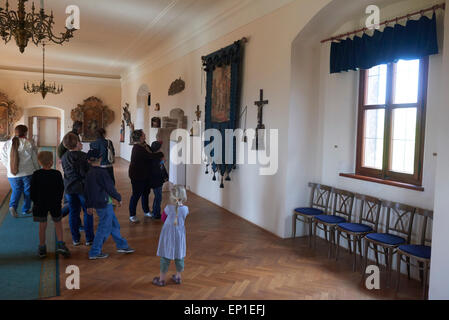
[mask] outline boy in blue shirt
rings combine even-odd
[[[117,252],[127,254],[135,252],[129,246],[127,242],[120,234],[120,226],[115,214],[113,207],[113,199],[117,201],[117,206],[121,206],[121,196],[117,191],[111,178],[106,168],[101,168],[101,153],[97,150],[90,150],[87,155],[91,168],[88,173],[85,182],[85,191],[87,211],[92,216],[95,210],[100,220],[99,221],[92,247],[89,253],[89,260],[106,259],[109,255],[102,252],[103,243],[108,239],[111,234],[117,246]]]

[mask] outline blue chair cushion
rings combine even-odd
[[[366,236],[366,238],[389,245],[395,246],[400,245],[406,243],[405,239],[401,237],[389,234],[375,233],[371,233]]]
[[[412,255],[418,257],[426,259],[430,259],[431,257],[431,247],[427,246],[419,245],[401,245],[399,248],[400,250]]]
[[[322,222],[332,224],[337,224],[346,222],[346,219],[343,218],[338,216],[330,215],[318,215],[320,216],[316,216],[315,219]]]
[[[372,232],[373,230],[371,227],[363,224],[349,223],[342,223],[338,225],[338,226],[344,230],[356,233],[363,233]]]
[[[295,212],[306,215],[310,216],[314,216],[321,215],[324,213],[322,210],[314,208],[299,208],[295,209]]]

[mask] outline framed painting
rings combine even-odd
[[[226,130],[236,130],[238,123],[238,119],[240,104],[240,94],[241,88],[243,51],[246,40],[245,38],[231,45],[202,58],[204,71],[207,73],[206,90],[205,117],[205,130],[212,129],[216,129],[220,131],[222,135],[222,155],[221,164],[216,164],[214,160],[214,151],[207,155],[209,167],[210,165],[214,173],[214,180],[216,180],[215,174],[220,173],[222,181],[220,188],[224,187],[223,181],[225,176],[229,182],[231,172],[234,168],[236,163],[236,143],[235,139],[230,143],[226,143]],[[232,163],[226,163],[226,150],[233,150],[234,158]],[[209,145],[212,141],[205,141],[205,145]]]
[[[97,139],[96,134],[96,130],[100,128],[106,129],[106,127],[114,121],[114,112],[104,105],[102,101],[98,98],[94,97],[89,97],[91,98],[85,99],[83,104],[79,105],[76,109],[73,109],[71,113],[71,117],[73,121],[83,121],[83,131],[81,135],[83,142],[92,142]]]
[[[9,117],[8,113],[9,109],[5,102],[0,102],[0,141],[5,141],[9,139]]]
[[[10,135],[14,130],[14,126],[17,121],[22,117],[23,113],[21,108],[17,107],[14,101],[10,100],[5,93],[0,92],[0,141],[6,141],[10,139]]]

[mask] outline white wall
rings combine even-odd
[[[253,104],[259,97],[259,90],[264,89],[266,98],[270,100],[270,104],[264,108],[264,121],[267,129],[279,129],[279,170],[276,175],[263,177],[259,175],[259,167],[252,165],[242,165],[231,174],[232,182],[225,184],[225,189],[219,189],[219,182],[212,182],[212,175],[206,176],[204,166],[187,166],[187,184],[193,192],[266,229],[282,237],[290,236],[291,224],[291,208],[286,208],[285,191],[288,157],[288,135],[290,104],[291,60],[291,44],[300,30],[319,9],[330,1],[324,0],[298,0],[239,28],[157,69],[149,68],[134,72],[131,76],[123,78],[122,85],[122,103],[130,102],[133,120],[136,116],[136,95],[141,85],[146,84],[151,92],[153,104],[159,102],[161,106],[160,116],[166,116],[171,109],[179,107],[185,110],[190,125],[195,117],[194,112],[198,104],[202,107],[204,117],[205,88],[202,82],[201,57],[220,49],[244,37],[248,37],[250,42],[246,45],[243,69],[242,107],[248,106],[248,128],[255,128],[257,124],[257,109]],[[180,77],[187,83],[185,91],[170,98],[167,94],[171,82]],[[199,43],[214,33],[216,29],[207,30],[191,43]],[[126,146],[122,150],[122,157],[129,159],[131,148]],[[254,15],[250,7],[248,12],[242,12],[237,16]],[[155,115],[152,107],[148,120]],[[167,56],[166,61],[172,61]]]
[[[438,136],[437,152],[438,154],[436,171],[434,221],[432,252],[431,274],[430,279],[430,291],[429,295],[431,299],[449,299],[449,277],[446,275],[449,270],[449,236],[448,232],[449,228],[449,216],[448,212],[449,204],[449,150],[448,146],[449,136],[449,128],[448,124],[449,116],[449,108],[448,108],[449,94],[449,11],[446,9],[445,24],[445,43],[443,56],[442,77],[440,85],[440,100],[438,106],[437,130]],[[449,1],[446,1],[446,8],[449,8]]]
[[[106,128],[108,138],[112,140],[117,150],[119,150],[121,109],[121,96],[120,81],[118,80],[73,76],[55,75],[47,75],[47,82],[55,81],[64,86],[64,92],[59,95],[48,94],[44,101],[40,94],[28,94],[23,89],[24,82],[28,81],[32,82],[40,81],[41,75],[37,73],[26,72],[8,71],[0,70],[0,90],[3,92],[20,107],[24,110],[24,116],[19,120],[17,124],[24,124],[28,126],[28,115],[35,115],[35,110],[39,111],[48,110],[49,107],[60,114],[61,120],[61,140],[64,133],[71,130],[72,125],[71,114],[71,110],[83,103],[84,99],[94,96],[99,98],[115,112],[115,120],[111,125]],[[54,113],[46,113],[42,115],[49,115]]]
[[[364,22],[364,10],[367,3],[359,1],[349,8],[337,0],[333,2],[320,12],[300,33],[292,46],[292,88],[289,121],[289,158],[286,190],[287,198],[287,208],[293,208],[298,205],[307,203],[309,191],[304,181],[314,181],[355,192],[362,193],[393,201],[401,202],[429,209],[433,209],[436,159],[433,155],[436,149],[436,135],[438,128],[432,124],[438,119],[439,85],[441,76],[442,54],[431,57],[430,62],[424,168],[423,185],[426,191],[420,192],[340,177],[340,173],[355,173],[357,123],[358,93],[358,72],[346,72],[333,75],[329,74],[330,43],[320,44],[320,40],[328,37],[333,34],[339,34],[359,28]],[[408,1],[389,2],[381,8],[381,13],[390,17],[404,14],[415,8],[421,8],[427,4],[422,1]],[[443,18],[440,13],[438,21],[442,45]],[[420,226],[417,224],[414,231],[416,236]],[[425,1],[430,7],[435,1]],[[304,230],[300,229],[297,234],[304,234]],[[383,1],[377,1],[380,6]]]

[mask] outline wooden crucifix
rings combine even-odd
[[[256,135],[255,144],[252,149],[259,150],[263,150],[265,149],[264,136],[264,132],[265,126],[263,123],[263,107],[268,104],[269,104],[269,100],[264,100],[264,92],[262,88],[260,91],[260,100],[255,102],[255,104],[258,108],[258,124],[256,130]]]
[[[258,108],[258,124],[257,129],[265,129],[265,127],[263,123],[263,107],[269,103],[269,101],[263,99],[264,92],[262,88],[260,91],[260,100],[255,102],[255,104]]]

